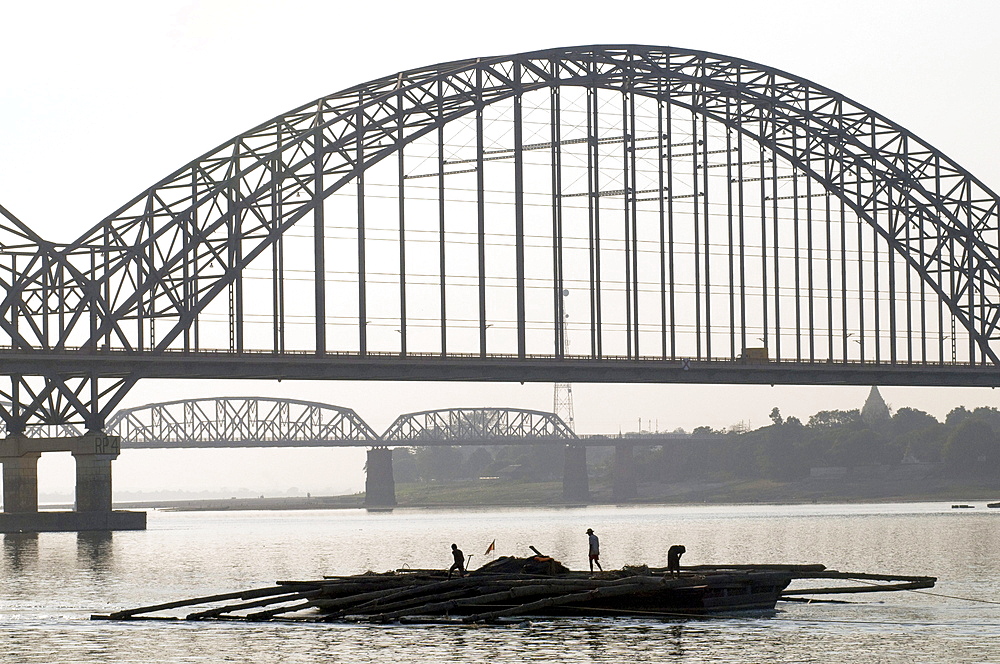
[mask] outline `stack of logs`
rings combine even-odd
[[[367,574],[344,577],[327,577],[320,581],[281,581],[273,587],[196,598],[120,611],[92,618],[116,620],[167,619],[148,615],[175,609],[214,605],[185,615],[184,620],[230,620],[263,621],[277,619],[308,621],[369,621],[376,622],[403,621],[416,616],[446,616],[455,611],[467,614],[462,617],[463,622],[482,622],[510,616],[527,615],[548,608],[629,594],[643,588],[691,585],[689,580],[639,575],[616,578],[588,578],[583,576],[572,578],[533,577],[522,574],[496,575],[476,575],[447,579],[429,571],[380,574]],[[309,614],[295,615],[309,609],[319,609]],[[483,611],[469,611],[473,607],[483,607]]]
[[[195,598],[92,616],[102,620],[132,620],[179,619],[155,614],[180,608],[199,609],[184,615],[183,620],[398,622],[487,622],[529,615],[544,615],[558,609],[654,589],[683,591],[711,581],[717,575],[730,579],[752,573],[773,572],[791,579],[815,579],[860,580],[864,586],[838,586],[784,591],[781,598],[794,601],[793,596],[907,590],[933,587],[936,578],[836,572],[819,565],[737,565],[724,567],[706,566],[687,566],[682,576],[674,577],[662,569],[651,569],[644,566],[591,575],[567,570],[556,575],[543,574],[474,572],[466,577],[447,578],[441,570],[401,570],[394,572],[325,577],[317,581],[282,581],[271,587]],[[511,561],[550,561],[548,557]]]

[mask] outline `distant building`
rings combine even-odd
[[[871,390],[861,411],[861,417],[864,422],[870,425],[888,421],[891,417],[889,408],[879,392],[877,386],[872,386]]]

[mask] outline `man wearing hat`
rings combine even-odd
[[[590,570],[592,573],[596,562],[599,571],[603,571],[599,561],[599,539],[592,529],[588,528],[586,532],[589,538],[589,556]]]

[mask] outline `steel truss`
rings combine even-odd
[[[9,431],[75,422],[99,431],[124,395],[140,377],[319,377],[328,378],[949,384],[995,385],[1000,314],[998,195],[939,151],[886,118],[829,89],[772,68],[707,52],[644,46],[588,46],[459,61],[394,74],[324,97],[243,133],[166,177],[69,245],[46,243],[1,208],[2,360],[11,407],[0,411]],[[561,293],[581,291],[588,302],[565,321]],[[746,348],[767,347],[768,364],[738,364]]]
[[[352,409],[301,400],[227,397],[229,398],[197,399],[158,403],[118,411],[107,423],[108,432],[120,436],[123,448],[258,447],[309,447],[338,445],[377,445],[379,437]]]
[[[556,414],[538,411],[515,409],[483,408],[465,409],[458,408],[416,412],[399,416],[381,436],[383,445],[404,445],[511,444],[564,443],[576,441],[578,437]]]

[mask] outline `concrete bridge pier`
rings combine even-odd
[[[112,482],[111,463],[118,455],[104,454],[86,454],[74,453],[76,468],[75,508],[77,512],[112,512]]]
[[[38,513],[38,489],[37,466],[41,452],[28,452],[18,456],[6,456],[0,457],[0,461],[3,465],[3,499],[4,513]]]
[[[630,444],[615,445],[612,490],[612,499],[618,502],[627,502],[637,499],[638,495],[634,456],[634,446]]]
[[[369,507],[391,507],[396,505],[395,489],[392,465],[392,450],[386,447],[375,447],[367,450],[365,505]]]
[[[119,455],[121,439],[98,432],[92,432],[82,436],[62,438],[28,438],[22,435],[13,435],[0,442],[0,461],[3,465],[3,486],[4,510],[0,517],[0,532],[104,531],[117,530],[140,530],[146,528],[146,514],[142,512],[113,511],[111,462]],[[72,452],[76,462],[76,511],[38,511],[37,462],[43,452]]]
[[[586,447],[582,445],[570,445],[565,446],[565,461],[563,479],[563,499],[568,502],[588,503],[590,498],[586,456]]]

